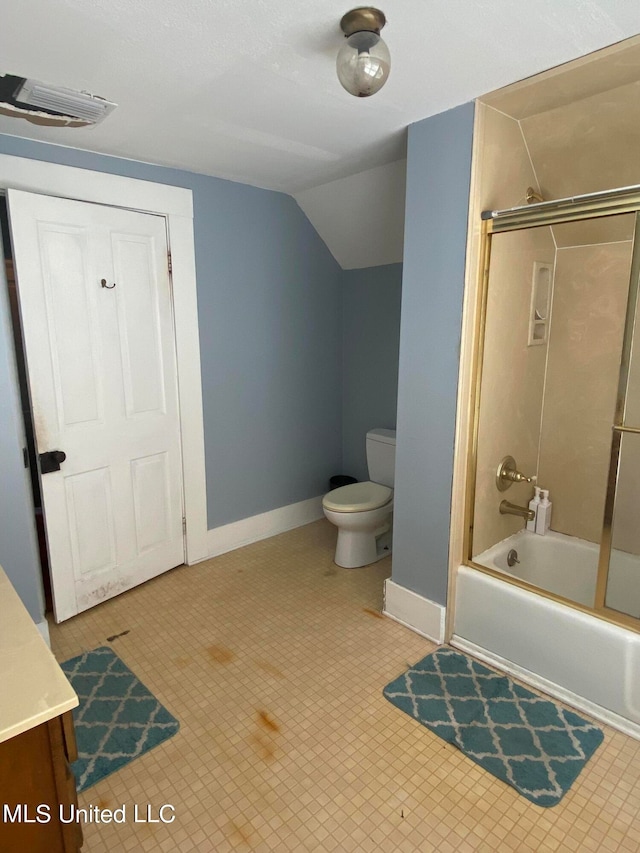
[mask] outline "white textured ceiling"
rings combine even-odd
[[[116,0],[3,0],[0,33],[0,71],[94,92],[119,103],[119,107],[101,126],[85,129],[42,128],[0,116],[0,132],[186,169],[294,193],[392,162],[403,157],[404,128],[412,122],[467,101],[496,88],[640,32],[640,2],[630,0],[380,0],[388,22],[383,34],[392,53],[392,72],[386,88],[370,99],[355,99],[341,88],[335,74],[335,56],[342,39],[338,19],[355,4],[338,0]]]

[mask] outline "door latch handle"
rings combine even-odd
[[[66,452],[59,450],[55,450],[39,454],[40,466],[41,474],[49,473],[60,470],[60,464],[66,460]]]

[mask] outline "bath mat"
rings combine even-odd
[[[83,791],[175,734],[179,728],[179,723],[161,704],[109,647],[101,647],[65,661],[61,666],[80,700],[79,707],[73,711],[79,758],[72,765],[78,791]]]
[[[441,647],[424,658],[384,688],[384,695],[388,700],[448,742],[457,747],[475,762],[537,805],[548,807],[558,804],[604,738],[600,728],[576,714],[528,690],[507,677],[448,647]]]

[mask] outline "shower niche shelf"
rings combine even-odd
[[[550,302],[551,297],[553,266],[550,262],[535,261],[533,265],[530,310],[528,340],[528,345],[531,346],[544,344],[547,340]]]

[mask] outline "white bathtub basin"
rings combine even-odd
[[[526,581],[538,587],[586,606],[592,607],[594,603],[599,552],[599,546],[587,541],[552,531],[543,536],[522,530],[475,557],[474,562]],[[640,557],[616,549],[612,550],[606,601],[607,606],[640,619]],[[519,563],[509,566],[507,559],[511,550],[517,551]]]
[[[640,634],[499,579],[471,567],[460,566],[457,578],[453,644],[511,673],[628,734],[640,738]],[[597,546],[562,534],[552,533],[542,536],[522,531],[474,558],[476,562],[587,606],[593,606],[598,554]],[[607,605],[625,612],[640,611],[638,572],[640,561],[631,555],[617,552],[613,554]],[[520,562],[510,568],[506,556],[512,548],[517,551]]]

